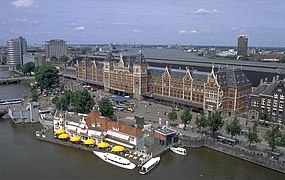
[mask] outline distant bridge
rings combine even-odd
[[[32,76],[22,76],[18,77],[4,77],[0,78],[0,84],[8,84],[19,83],[23,80],[32,80],[36,77]]]

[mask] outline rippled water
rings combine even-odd
[[[238,159],[205,148],[193,149],[188,149],[188,155],[184,157],[169,152],[162,156],[160,164],[152,171],[146,175],[139,175],[137,169],[131,171],[116,167],[101,160],[91,153],[41,141],[35,139],[35,131],[41,128],[39,124],[13,124],[10,119],[0,119],[0,179],[93,179],[146,179],[150,180],[167,179],[175,179],[179,180],[184,179],[252,179],[284,179],[285,175]],[[17,84],[13,85],[0,85],[0,98],[20,97],[25,93],[29,94],[30,85],[24,84]]]

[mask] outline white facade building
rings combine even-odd
[[[65,55],[66,57],[67,53],[67,46],[64,40],[51,40],[46,42],[46,58],[49,59],[54,56],[55,57],[58,59]]]

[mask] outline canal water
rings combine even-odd
[[[146,179],[151,180],[166,179],[164,180],[173,179],[258,179],[284,179],[285,175],[223,154],[206,148],[188,149],[188,156],[180,156],[169,152],[162,156],[160,164],[152,171],[146,175],[140,175],[136,169],[131,171],[116,167],[101,160],[91,153],[54,144],[37,140],[35,138],[35,131],[42,127],[38,124],[19,124],[15,125],[9,118],[0,119],[0,179],[93,179]],[[1,98],[10,98],[23,96],[24,91],[28,96],[30,88],[28,84],[19,84],[15,85],[0,85],[0,92]]]

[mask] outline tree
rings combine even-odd
[[[36,71],[35,76],[36,82],[37,80],[37,85],[39,86],[41,90],[50,88],[53,84],[57,84],[59,82],[59,78],[58,71],[53,65],[46,63],[45,63],[38,67],[38,69]]]
[[[84,113],[86,114],[90,112],[94,106],[94,101],[90,93],[85,89],[82,91],[75,91],[72,96],[71,103],[74,107],[76,111],[76,112],[80,113]]]
[[[32,101],[38,102],[37,101],[38,99],[37,90],[38,89],[34,88],[32,90]]]
[[[215,132],[222,128],[222,127],[224,123],[224,122],[219,112],[216,112],[212,114],[208,119],[208,125],[210,128],[211,129],[213,138],[214,138]]]
[[[192,115],[188,109],[185,109],[182,115],[181,116],[182,123],[184,124],[184,130],[186,128],[186,124],[191,122],[192,116]]]
[[[257,132],[257,128],[258,124],[259,123],[255,122],[252,128],[252,130],[249,126],[248,134],[244,135],[247,137],[247,142],[249,142],[249,146],[252,145],[250,144],[254,142],[256,143],[260,143],[261,141],[258,136]]]
[[[175,109],[176,108],[172,108],[172,111],[168,113],[168,117],[170,121],[174,121],[177,120],[177,113]]]
[[[265,112],[261,112],[259,116],[261,117],[259,118],[265,121],[263,122],[268,121],[266,122],[271,122],[271,117],[267,110],[263,111]]]
[[[197,125],[197,128],[201,129],[202,128],[206,128],[208,125],[208,119],[203,115],[199,117],[198,115],[196,118],[195,124]]]
[[[50,61],[58,61],[58,59],[54,56],[53,55],[50,59]]]
[[[55,104],[57,109],[64,110],[68,110],[70,105],[71,100],[73,93],[70,91],[66,91],[64,95],[61,97],[56,96],[56,97],[52,99],[52,102]]]
[[[74,91],[76,92],[69,91],[65,91],[64,95],[61,97],[56,96],[52,101],[56,106],[57,109],[66,110],[73,108],[74,108],[75,111],[79,113],[84,113],[86,114],[90,112],[94,106],[94,101],[91,95],[87,90],[82,90],[84,91]]]
[[[268,141],[269,146],[273,152],[275,150],[277,146],[282,146],[283,140],[284,142],[283,137],[284,137],[280,131],[279,128],[279,126],[275,125],[265,133],[264,139],[267,141]]]
[[[61,56],[59,60],[63,62],[67,62],[69,59],[69,57],[65,55],[62,56],[62,58]]]
[[[114,112],[114,110],[111,103],[108,98],[102,98],[99,102],[99,111],[100,111],[102,116],[109,117],[109,118],[113,116]]]
[[[240,135],[241,131],[241,127],[242,128],[240,124],[239,123],[239,119],[238,121],[236,117],[231,123],[227,125],[226,129],[228,134],[231,134],[231,138],[233,138],[233,136]]]
[[[26,75],[28,72],[31,76],[31,72],[34,72],[35,70],[35,64],[33,62],[29,62],[27,63],[22,66],[21,65],[21,69],[24,75]]]

